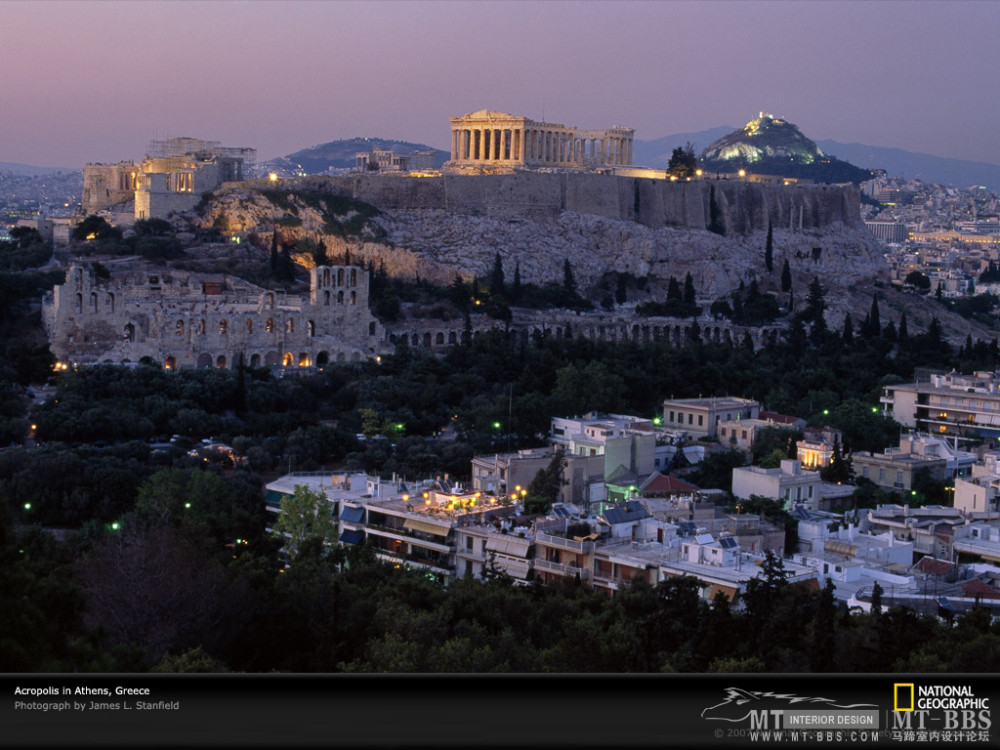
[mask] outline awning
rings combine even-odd
[[[407,519],[404,524],[405,529],[418,531],[434,535],[445,537],[450,533],[450,525],[445,527],[422,521]]]
[[[360,544],[364,539],[364,532],[360,530],[345,530],[340,536],[339,540],[344,543],[351,544]]]
[[[516,537],[511,538],[492,536],[488,538],[486,545],[486,550],[518,557],[526,557],[531,541],[525,538]]]
[[[364,516],[364,509],[349,506],[345,506],[340,515],[340,520],[351,523],[362,523]]]
[[[501,559],[497,559],[495,563],[497,567],[506,571],[511,577],[521,579],[526,579],[531,565],[527,562]]]
[[[734,587],[717,584],[711,584],[708,600],[713,601],[716,595],[720,590],[728,597],[730,604],[734,601],[738,590]]]

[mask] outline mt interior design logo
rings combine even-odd
[[[700,716],[706,720],[738,723],[749,721],[749,730],[814,730],[838,728],[879,730],[879,708],[876,704],[858,703],[841,703],[831,698],[804,696],[766,691],[750,691],[734,687],[726,688],[725,698],[721,703],[705,708]]]

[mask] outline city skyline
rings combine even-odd
[[[582,128],[631,127],[639,140],[742,124],[762,110],[794,121],[809,138],[890,147],[947,157],[1000,164],[1000,146],[993,134],[1000,106],[988,93],[990,76],[1000,67],[1000,52],[989,38],[1000,21],[1000,5],[988,2],[591,2],[243,2],[236,0],[161,2],[52,2],[6,3],[0,86],[4,94],[0,161],[81,169],[84,163],[140,158],[151,139],[189,136],[256,148],[261,161],[330,141],[362,136],[412,141],[447,150],[449,117],[486,108]]]

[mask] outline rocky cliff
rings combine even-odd
[[[716,298],[756,275],[766,287],[775,286],[786,257],[796,277],[819,276],[834,287],[879,275],[885,269],[881,246],[860,223],[858,191],[855,186],[778,185],[709,180],[687,183],[603,175],[525,172],[499,175],[452,175],[425,178],[379,175],[305,179],[258,186],[232,185],[215,197],[201,219],[207,227],[223,212],[232,226],[265,235],[279,225],[283,238],[322,236],[335,257],[349,246],[352,258],[382,262],[390,274],[449,283],[456,275],[487,274],[498,252],[509,275],[518,264],[525,283],[561,280],[564,260],[569,259],[580,287],[585,290],[613,272],[628,272],[638,277],[649,277],[654,294],[672,276],[681,278],[690,271],[702,298]],[[329,232],[330,218],[319,209],[322,194],[374,204],[381,211],[356,235]],[[774,226],[774,274],[765,274],[763,256],[768,223]],[[262,196],[275,188],[310,195],[308,200],[273,203]],[[725,236],[706,231],[714,199],[726,230]],[[288,222],[290,202],[297,203],[294,222]]]

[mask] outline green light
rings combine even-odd
[[[118,530],[119,528],[120,527],[118,522],[115,522],[111,524],[111,529],[114,530]]]
[[[918,493],[914,490],[911,490],[911,496],[916,496],[917,494]]]
[[[653,418],[653,424],[658,426],[662,424],[662,418],[658,416]]]
[[[823,415],[829,415],[829,409],[824,409],[823,411]]]
[[[874,406],[873,406],[871,410],[873,414],[878,412],[878,407]]]
[[[501,424],[499,421],[495,421],[492,426],[493,426],[494,429],[499,429],[501,428]]]
[[[30,510],[32,506],[31,507],[31,503],[25,503],[24,506],[23,506],[25,510]]]
[[[191,504],[190,502],[186,502],[184,507],[187,508],[191,508]]]

